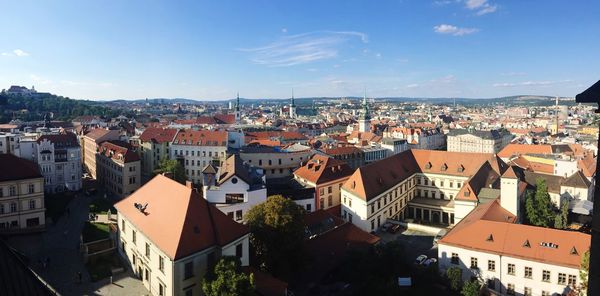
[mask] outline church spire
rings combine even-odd
[[[236,101],[235,110],[239,112],[240,110],[240,103],[239,92],[237,92],[237,97]]]
[[[294,96],[294,91],[292,87],[291,105],[289,106],[294,107],[295,107]]]

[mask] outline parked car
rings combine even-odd
[[[420,255],[416,258],[415,263],[415,264],[420,265],[428,258],[427,255],[421,254],[423,255]]]
[[[437,259],[435,258],[431,258],[424,260],[422,263],[423,266],[427,267],[437,262]]]
[[[398,224],[396,224],[392,225],[389,229],[388,227],[388,232],[394,234],[401,230],[402,227]]]

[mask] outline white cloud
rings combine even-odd
[[[378,60],[379,59],[382,57],[381,53],[376,53],[375,56]]]
[[[565,80],[553,81],[528,81],[512,83],[495,83],[494,82],[493,87],[510,87],[529,86],[547,86],[565,83],[572,82],[570,78]]]
[[[419,84],[413,83],[414,84],[410,84],[405,87],[407,88],[415,88],[419,87]]]
[[[462,36],[478,32],[479,30],[480,29],[472,28],[462,28],[447,24],[440,24],[442,25],[435,26],[434,29],[435,32],[441,34],[449,34],[455,36]]]
[[[29,56],[30,54],[20,49],[16,49],[11,52],[2,52],[1,55],[4,56],[13,56],[22,57]]]
[[[282,28],[281,31],[283,33],[287,33],[288,32],[287,28]]]
[[[281,36],[278,40],[262,47],[243,49],[239,50],[255,54],[251,59],[254,63],[275,67],[290,66],[328,59],[337,57],[342,44],[358,39],[363,43],[368,43],[368,37],[365,33],[350,31],[320,31],[293,35]]]
[[[495,12],[497,10],[498,6],[494,4],[489,3],[487,0],[467,0],[465,3],[466,8],[470,10],[477,10],[476,15],[480,16],[486,14]]]

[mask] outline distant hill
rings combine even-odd
[[[52,113],[54,120],[70,120],[78,116],[83,115],[116,116],[120,114],[121,110],[114,110],[93,101],[74,100],[69,98],[46,93],[31,94],[33,95],[23,94],[0,94],[0,123],[5,123],[16,117],[24,121],[31,121],[42,120],[45,114]]]

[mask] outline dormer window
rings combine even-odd
[[[446,171],[448,167],[446,163],[444,163],[441,167],[441,171]]]
[[[531,248],[529,247],[531,247],[530,244],[529,240],[527,240],[523,243],[523,247]]]
[[[457,169],[458,172],[464,172],[464,168],[465,169],[463,165],[461,164]]]
[[[576,248],[574,247],[572,247],[571,251],[570,249],[570,254],[573,255],[577,255],[579,254]]]
[[[486,240],[486,241],[491,242],[495,241],[494,240],[494,239],[492,234],[489,234],[489,235]]]
[[[431,169],[432,165],[431,162],[428,162],[425,167],[427,169]]]
[[[469,190],[465,190],[464,193],[464,197],[469,197],[470,195],[470,191]]]

